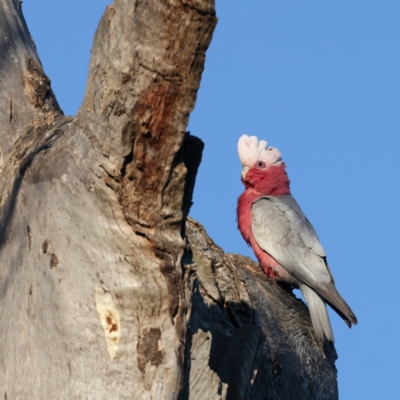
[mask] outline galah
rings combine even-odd
[[[241,175],[245,190],[238,199],[237,213],[238,227],[244,239],[252,248],[262,268],[268,277],[279,279],[295,287],[300,289],[308,305],[315,333],[322,340],[334,342],[334,338],[326,306],[326,302],[337,312],[349,327],[357,322],[356,316],[337,291],[332,273],[328,265],[326,255],[321,245],[315,230],[291,194],[290,183],[281,154],[277,148],[267,147],[267,142],[254,136],[243,135],[239,140],[238,145],[239,158],[243,167]]]

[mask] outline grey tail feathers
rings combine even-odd
[[[338,313],[348,326],[351,329],[352,324],[357,325],[357,319],[355,315],[343,298],[340,295],[334,285],[332,281],[331,283],[324,285],[320,285],[314,289],[319,292],[328,304]]]
[[[306,285],[301,283],[300,289],[308,305],[314,329],[317,336],[322,340],[327,340],[333,343],[334,339],[333,333],[326,305],[323,299],[313,290]]]

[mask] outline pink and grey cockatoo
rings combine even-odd
[[[308,305],[315,332],[320,339],[333,342],[334,338],[326,306],[326,302],[340,315],[349,327],[357,322],[356,316],[338,292],[323,249],[313,227],[291,194],[289,179],[285,170],[285,164],[278,149],[267,146],[267,142],[252,136],[243,135],[238,142],[239,157],[242,164],[242,181],[246,188],[239,198],[237,207],[238,227],[244,239],[252,248],[262,268],[267,276],[283,280],[293,286],[300,289]]]

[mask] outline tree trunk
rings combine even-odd
[[[316,340],[306,306],[292,295],[290,289],[265,278],[257,264],[241,256],[226,254],[213,243],[199,224],[187,217],[203,145],[201,141],[185,132],[189,114],[194,106],[207,50],[216,22],[213,0],[117,0],[105,10],[95,36],[85,97],[77,116],[72,118],[62,114],[40,62],[22,15],[19,0],[0,0],[0,193],[2,205],[0,243],[0,396],[9,399],[336,399],[337,391],[334,347]]]

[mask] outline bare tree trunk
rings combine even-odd
[[[5,399],[293,399],[336,399],[337,392],[334,348],[317,341],[311,326],[307,308],[286,289],[266,278],[255,263],[241,256],[224,254],[208,237],[200,225],[187,218],[203,145],[201,141],[185,132],[189,114],[194,106],[205,58],[216,20],[213,0],[118,0],[106,9],[95,36],[85,98],[77,116],[73,118],[63,116],[44,73],[21,12],[19,0],[0,0],[0,192],[2,209],[0,243],[0,395]]]

